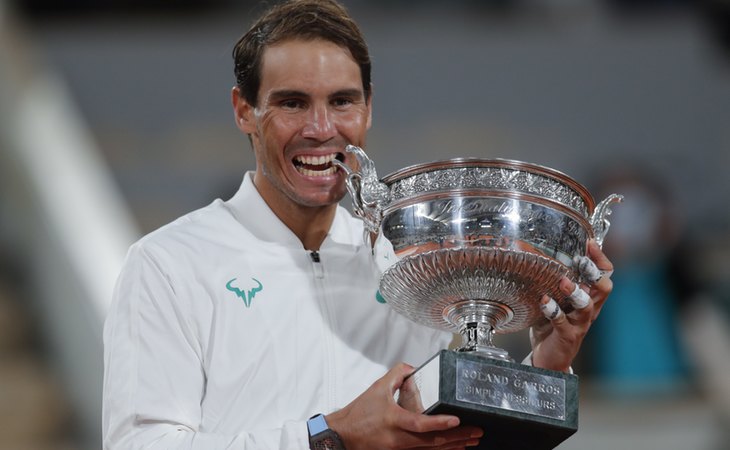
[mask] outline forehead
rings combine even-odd
[[[265,94],[267,90],[274,88],[284,88],[306,90],[328,87],[339,89],[344,88],[362,90],[362,81],[360,69],[349,50],[330,41],[320,39],[308,40],[301,40],[297,39],[284,41],[267,47],[263,52],[261,71],[261,91]]]

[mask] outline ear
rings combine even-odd
[[[371,82],[370,87],[370,94],[367,99],[366,103],[367,109],[367,117],[366,128],[368,131],[371,127],[372,121],[372,107],[373,89],[373,85]]]
[[[250,135],[256,131],[256,126],[254,118],[254,106],[249,104],[241,95],[240,90],[237,86],[232,88],[231,95],[231,100],[234,112],[235,119],[237,127],[243,132]]]

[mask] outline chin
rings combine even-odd
[[[330,193],[326,195],[318,195],[308,196],[304,198],[300,197],[300,204],[311,207],[324,207],[333,205],[338,203],[346,196],[346,192],[343,188],[342,190],[335,192]]]

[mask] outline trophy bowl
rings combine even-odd
[[[411,320],[430,327],[461,334],[463,342],[457,351],[473,351],[497,359],[511,360],[505,351],[494,346],[492,340],[493,333],[512,333],[526,328],[543,319],[539,304],[544,293],[553,298],[568,312],[572,307],[558,289],[560,279],[565,275],[577,283],[582,280],[573,259],[586,254],[587,240],[593,238],[601,245],[608,228],[609,205],[622,197],[614,194],[597,205],[586,188],[570,177],[556,170],[535,164],[511,160],[464,158],[418,164],[397,171],[379,180],[374,164],[360,148],[348,145],[347,151],[355,154],[359,163],[358,172],[337,161],[347,173],[347,187],[353,202],[353,211],[366,225],[366,240],[376,237],[373,248],[376,261],[381,268],[380,293],[391,307]]]

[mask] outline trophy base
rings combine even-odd
[[[578,380],[577,376],[484,357],[476,353],[464,353],[442,350],[413,373],[405,382],[398,395],[399,404],[410,410],[419,410],[427,414],[448,414],[458,416],[463,424],[478,426],[485,431],[478,449],[518,450],[524,449],[537,450],[552,449],[576,432],[578,427]]]

